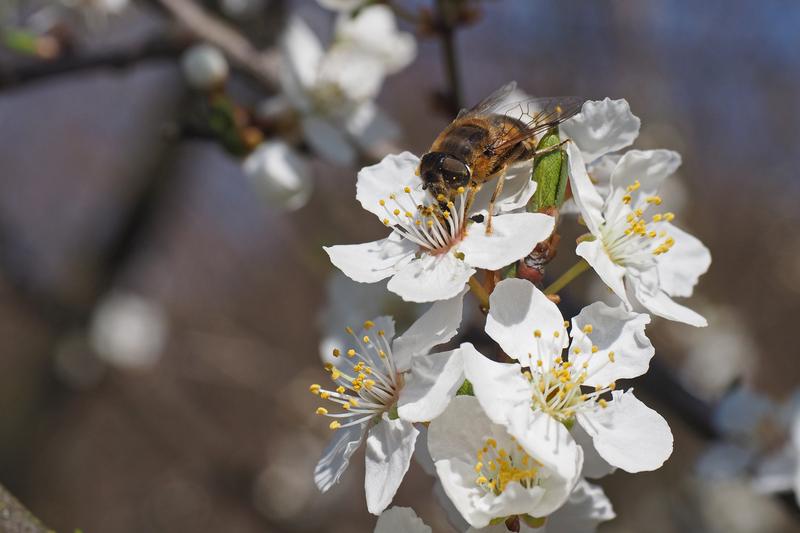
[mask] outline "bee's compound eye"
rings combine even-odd
[[[470,171],[467,165],[462,161],[454,157],[448,156],[443,159],[441,163],[442,174],[451,186],[462,186],[467,184],[470,178]]]

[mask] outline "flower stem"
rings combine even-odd
[[[470,289],[479,301],[481,308],[487,310],[489,309],[489,295],[485,289],[475,276],[472,276],[469,280],[469,285]]]
[[[544,290],[544,294],[548,295],[552,295],[557,293],[584,272],[589,269],[590,266],[585,259],[582,259],[565,272],[555,281]]]

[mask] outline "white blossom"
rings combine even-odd
[[[488,418],[475,398],[470,396],[458,396],[452,400],[443,414],[431,422],[429,429],[428,446],[445,493],[468,523],[475,528],[486,527],[493,519],[516,515],[528,515],[532,517],[548,516],[566,502],[580,474],[582,459],[580,449],[576,447],[572,467],[553,471],[535,454],[528,453],[503,426],[494,423]]]
[[[394,321],[386,316],[365,322],[358,334],[351,328],[347,330],[352,336],[352,348],[334,352],[338,364],[325,365],[336,387],[329,391],[318,384],[310,385],[311,392],[341,408],[341,412],[330,412],[324,407],[318,408],[316,413],[333,418],[330,427],[336,432],[315,470],[315,483],[324,492],[331,488],[339,479],[349,464],[349,459],[362,442],[366,439],[366,472],[365,485],[368,510],[379,515],[391,501],[409,466],[419,431],[414,427],[414,423],[433,419],[443,411],[463,381],[462,348],[430,354],[431,348],[452,339],[461,321],[462,294],[452,299],[436,303],[402,335],[394,340]]]
[[[390,7],[383,5],[371,5],[360,10],[357,16],[353,17],[348,14],[341,14],[337,20],[334,45],[335,49],[349,49],[374,56],[382,65],[387,74],[392,74],[401,70],[410,64],[416,56],[416,42],[412,34],[398,31],[395,17]]]
[[[327,51],[311,29],[299,18],[291,17],[281,41],[282,66],[280,78],[283,96],[299,116],[300,127],[306,140],[317,153],[333,162],[352,163],[356,158],[357,150],[371,150],[398,136],[397,126],[379,110],[373,100],[377,95],[385,77],[389,72],[384,54],[357,46],[359,32],[371,30],[358,22],[358,18],[345,25],[348,33],[339,46],[336,39]],[[387,40],[385,44],[391,48],[408,40],[404,34],[396,33],[385,37],[396,38],[396,42]],[[366,41],[373,39],[368,35]]]
[[[555,304],[529,282],[517,279],[507,279],[498,284],[491,296],[486,331],[517,364],[495,363],[474,350],[464,350],[465,375],[472,383],[475,394],[488,415],[494,422],[505,426],[524,448],[555,472],[570,472],[582,446],[586,456],[585,477],[598,477],[611,471],[609,465],[632,473],[658,469],[672,452],[672,435],[665,419],[638,400],[631,391],[616,390],[616,380],[636,377],[646,372],[655,350],[643,332],[649,316],[628,311],[621,306],[614,308],[598,302],[586,307],[573,319],[570,332]],[[571,338],[567,356],[561,357]]]
[[[327,9],[348,13],[353,11],[370,0],[317,0],[320,6]]]
[[[478,268],[497,270],[525,256],[541,241],[550,235],[554,226],[554,218],[540,213],[505,213],[525,205],[535,189],[535,183],[529,179],[529,167],[521,168],[522,176],[510,179],[497,203],[491,234],[486,233],[486,200],[478,195],[468,210],[467,202],[472,190],[461,188],[455,198],[444,207],[423,189],[423,181],[417,174],[419,159],[408,151],[397,155],[389,155],[376,165],[364,168],[359,172],[356,197],[364,208],[378,217],[392,231],[387,238],[365,244],[332,246],[325,248],[333,264],[353,280],[365,283],[373,283],[390,277],[387,288],[407,301],[424,302],[450,298],[459,293]]]
[[[600,487],[581,480],[575,487],[564,505],[547,517],[545,524],[539,527],[529,527],[523,520],[520,524],[520,533],[593,533],[600,523],[611,520],[616,516],[610,502]],[[479,529],[470,528],[466,533],[507,533],[507,529],[504,523]]]
[[[261,198],[271,207],[286,210],[295,210],[304,206],[310,197],[313,187],[310,165],[308,161],[283,141],[265,141],[260,145],[246,158],[242,164],[243,171]]]

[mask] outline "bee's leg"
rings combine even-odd
[[[503,189],[504,183],[506,176],[506,169],[503,169],[498,177],[497,184],[493,193],[490,201],[488,207],[488,218],[485,232],[487,235],[492,233],[492,220],[494,205],[496,201]]]
[[[533,145],[527,148],[525,152],[518,160],[528,160],[533,158],[542,156],[552,152],[560,150],[566,143],[571,142],[569,138],[555,145],[545,148],[541,150],[537,151],[535,146]]]

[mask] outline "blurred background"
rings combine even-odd
[[[365,320],[391,304],[406,318],[416,313],[337,279],[320,245],[374,240],[386,231],[354,201],[356,171],[388,147],[422,153],[450,119],[445,39],[425,26],[430,2],[400,0],[397,4],[423,21],[399,20],[400,29],[417,37],[415,58],[385,80],[376,102],[397,127],[384,145],[360,151],[356,160],[342,163],[322,156],[312,140],[285,133],[265,99],[281,92],[278,35],[291,16],[301,17],[324,44],[331,41],[336,14],[311,0],[209,1],[203,9],[268,52],[266,82],[222,47],[232,71],[222,91],[212,57],[193,77],[185,56],[187,45],[204,40],[178,1],[76,2],[68,4],[2,0],[0,73],[0,482],[52,529],[73,532],[232,532],[372,531],[375,519],[364,508],[362,450],[339,486],[323,497],[313,485],[312,471],[329,435],[326,423],[312,415],[317,404],[306,388],[324,377],[319,356],[330,327]],[[702,330],[658,320],[649,328],[659,367],[644,380],[632,383],[643,400],[667,418],[675,435],[675,453],[661,470],[632,476],[620,471],[601,481],[619,516],[599,529],[606,532],[800,532],[800,516],[792,493],[760,494],[752,483],[753,462],[739,470],[726,455],[707,457],[727,436],[715,417],[715,407],[740,385],[786,407],[800,380],[796,330],[800,312],[800,24],[800,3],[793,0],[670,0],[589,2],[576,0],[493,0],[467,3],[469,17],[454,22],[454,48],[463,103],[472,104],[511,79],[531,94],[626,98],[643,125],[635,147],[679,150],[685,162],[663,193],[680,223],[710,247],[714,261],[688,305],[707,316],[710,326]],[[303,199],[276,203],[275,186],[265,188],[245,162],[259,142],[282,137],[293,147]],[[413,507],[436,532],[450,529],[431,494],[432,480],[414,464],[394,503]],[[777,423],[755,429],[759,457],[784,446],[787,431]],[[581,306],[599,292],[590,274],[571,285],[564,297]],[[575,260],[568,245],[579,229],[565,222],[565,245],[548,272],[558,275]]]

